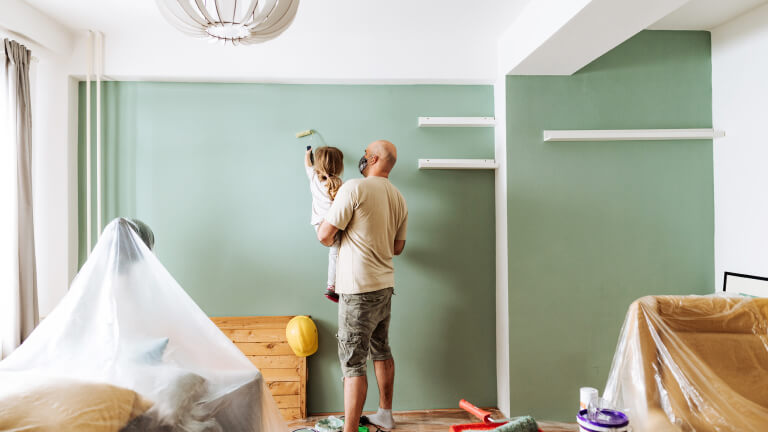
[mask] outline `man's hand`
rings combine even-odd
[[[405,240],[395,240],[394,243],[394,255],[399,255],[402,253],[405,246]]]
[[[317,237],[320,242],[325,246],[330,247],[334,242],[336,234],[339,230],[334,226],[326,221],[323,221],[318,229],[317,233]]]

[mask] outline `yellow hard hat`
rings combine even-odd
[[[307,316],[296,316],[289,321],[286,328],[286,337],[289,345],[297,356],[302,357],[306,357],[315,353],[318,348],[318,334],[317,329],[313,321]]]

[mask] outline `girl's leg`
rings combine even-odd
[[[339,297],[335,290],[337,261],[340,243],[338,236],[329,250],[328,261],[328,274],[326,297],[335,302],[338,302]]]
[[[337,239],[329,249],[328,262],[328,279],[327,283],[328,287],[335,287],[336,281],[336,275],[337,261],[339,249],[339,242]]]

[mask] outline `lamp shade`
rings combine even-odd
[[[159,8],[166,20],[185,34],[235,44],[251,44],[260,43],[277,37],[293,22],[300,0],[156,0]]]

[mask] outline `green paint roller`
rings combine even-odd
[[[494,429],[477,430],[469,429],[464,430],[463,432],[539,432],[538,426],[533,417],[527,416],[510,420],[510,421]]]
[[[310,129],[311,130],[307,130],[296,133],[296,138],[300,138],[308,136],[314,133],[314,131]]]
[[[311,135],[315,133],[315,131],[311,129],[310,129],[308,130],[307,130],[296,133],[296,138],[302,138]],[[314,154],[310,152],[310,161],[313,165],[314,163]],[[311,151],[311,146],[307,146],[307,151]]]
[[[498,432],[539,432],[538,426],[536,422],[531,416],[526,416],[514,419],[505,424],[498,427],[491,431]]]

